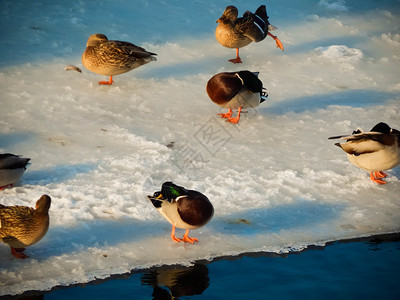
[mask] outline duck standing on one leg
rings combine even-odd
[[[388,183],[382,180],[380,180],[388,175],[382,171],[394,168],[400,164],[400,131],[395,129],[391,129],[386,123],[380,122],[372,128],[370,132],[365,132],[361,129],[355,130],[352,135],[338,136],[331,137],[328,139],[337,139],[339,138],[347,141],[344,143],[336,143],[335,145],[341,148],[348,154],[348,158],[351,163],[360,168],[368,171],[372,180],[377,183],[382,184]]]
[[[191,243],[198,242],[197,238],[188,237],[189,230],[202,227],[210,221],[214,212],[213,206],[207,197],[201,193],[193,190],[188,190],[183,187],[176,185],[171,182],[165,182],[162,186],[161,191],[155,192],[153,196],[148,196],[149,199],[155,207],[166,220],[172,224],[172,229],[171,236],[172,240],[178,242],[182,241]],[[175,237],[175,227],[186,229],[186,231],[182,239]]]
[[[267,35],[271,36],[276,42],[277,47],[283,51],[284,49],[282,43],[276,36],[272,35],[269,31],[276,28],[269,23],[265,5],[261,5],[254,14],[249,11],[246,11],[241,18],[237,18],[238,14],[238,9],[234,6],[228,6],[221,17],[217,21],[218,25],[215,32],[217,41],[223,46],[229,48],[236,48],[236,58],[228,60],[234,63],[243,63],[239,56],[239,48],[245,47],[252,42],[259,42],[265,39]]]
[[[103,34],[92,34],[88,40],[86,49],[83,54],[82,59],[83,65],[89,70],[98,74],[110,76],[109,81],[100,81],[99,84],[104,85],[110,85],[113,83],[112,76],[113,76],[125,73],[152,61],[156,61],[155,53],[149,52],[142,48],[128,42],[108,40],[108,38]]]
[[[41,240],[47,232],[49,227],[49,211],[51,203],[51,199],[48,195],[43,195],[36,203],[35,209],[30,207],[22,206],[5,206],[0,204],[0,240],[9,245],[11,249],[11,253],[18,258],[27,258],[28,256],[23,253],[25,247],[30,246]]]
[[[23,158],[17,155],[12,154],[8,153],[3,153],[5,154],[0,154],[0,191],[8,186],[12,186],[16,182],[22,177],[30,160],[30,158]]]
[[[263,87],[263,83],[258,78],[258,72],[253,72],[247,71],[231,72],[224,72],[216,74],[207,82],[206,89],[208,95],[213,102],[222,107],[229,109],[228,113],[218,114],[223,118],[227,118],[227,121],[235,124],[239,122],[241,112],[242,108],[254,108],[264,101],[269,96]],[[232,109],[237,109],[238,111],[237,117],[232,117]]]

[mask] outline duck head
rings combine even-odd
[[[87,47],[94,47],[99,45],[104,42],[108,41],[108,39],[104,34],[96,33],[98,34],[94,34],[89,37],[87,43]]]
[[[48,214],[51,204],[51,198],[47,195],[42,195],[40,199],[36,202],[35,211],[36,212],[40,214]]]
[[[227,6],[223,14],[216,22],[219,23],[232,23],[237,19],[238,13],[238,9],[234,6]]]

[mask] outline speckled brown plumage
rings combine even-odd
[[[89,70],[95,73],[103,75],[114,76],[127,72],[150,62],[158,60],[154,56],[158,54],[150,52],[129,42],[108,40],[108,38],[103,34],[95,34],[90,36],[87,42],[87,46],[82,56],[83,65]],[[112,83],[112,78],[110,78],[110,82]],[[102,84],[106,84],[103,81]]]
[[[33,245],[42,239],[47,232],[49,227],[49,211],[51,203],[51,198],[46,195],[42,195],[40,199],[36,202],[36,206],[35,208],[23,206],[5,206],[0,204],[0,239],[11,247],[12,252],[14,256],[21,258],[28,257],[22,253],[25,247]]]
[[[219,24],[216,29],[215,34],[217,41],[223,46],[229,48],[236,48],[236,58],[228,61],[235,63],[240,63],[242,62],[239,56],[239,49],[248,45],[252,42],[260,42],[268,35],[275,39],[278,47],[283,50],[283,46],[277,37],[271,34],[269,30],[273,28],[269,23],[265,5],[261,5],[254,14],[249,11],[246,11],[241,18],[237,18],[238,14],[238,9],[234,6],[228,6],[221,17],[217,21]]]

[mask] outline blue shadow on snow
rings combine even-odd
[[[320,224],[326,224],[327,221],[332,220],[339,216],[344,207],[343,205],[335,204],[329,204],[299,199],[296,203],[269,208],[261,208],[251,209],[233,214],[217,219],[211,221],[214,230],[223,233],[231,234],[248,235],[266,233],[276,233],[282,230],[286,230],[298,228],[314,227]]]
[[[268,105],[260,109],[261,111],[265,110],[271,114],[282,115],[289,112],[300,113],[310,110],[325,109],[329,106],[334,105],[357,107],[363,107],[377,105],[382,105],[386,102],[392,100],[396,96],[395,94],[382,92],[371,90],[347,90],[345,91],[329,94],[318,95],[296,98],[285,101],[276,102],[272,101],[268,102]]]
[[[0,148],[8,148],[12,147],[12,146],[22,142],[26,142],[33,138],[34,133],[30,132],[22,132],[18,133],[14,132],[13,133],[5,134],[0,134]],[[21,155],[25,155],[22,153],[14,153],[12,154]]]
[[[65,165],[61,165],[55,166],[40,170],[33,171],[27,170],[22,178],[23,184],[36,185],[46,185],[52,183],[59,183],[73,178],[79,174],[83,173],[87,173],[97,168],[97,164],[91,164],[87,163],[85,164]]]

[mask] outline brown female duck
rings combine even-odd
[[[25,171],[28,164],[30,160],[29,158],[23,158],[17,155],[12,154],[8,153],[3,153],[5,154],[0,154],[0,190],[1,190],[9,186],[11,186],[21,178]]]
[[[112,76],[113,76],[125,73],[152,61],[156,61],[155,53],[149,52],[142,48],[128,42],[108,40],[108,38],[103,34],[92,34],[88,40],[86,49],[83,54],[82,59],[83,65],[89,70],[98,74],[110,76],[109,81],[100,81],[99,84],[106,85],[110,85],[113,83]]]
[[[11,247],[11,253],[18,258],[27,258],[28,256],[23,253],[25,247],[30,246],[41,240],[47,232],[49,227],[49,211],[51,203],[51,198],[46,195],[42,195],[40,199],[36,203],[36,207],[34,208],[23,206],[5,206],[0,204],[0,239]]]
[[[227,118],[227,121],[235,124],[239,122],[241,112],[242,108],[254,108],[264,101],[269,96],[263,87],[263,83],[258,78],[258,73],[245,70],[246,71],[232,72],[224,72],[216,74],[207,82],[206,89],[208,95],[213,102],[224,108],[229,109],[228,113],[224,113],[218,114],[223,118]],[[237,117],[233,118],[232,115],[232,109],[237,109],[238,111]]]
[[[265,39],[267,35],[271,36],[276,42],[277,47],[283,51],[284,49],[282,44],[278,38],[270,33],[269,31],[275,28],[269,23],[265,5],[261,5],[254,14],[249,11],[246,11],[241,18],[237,18],[238,14],[238,9],[234,6],[228,6],[221,17],[217,21],[218,25],[215,33],[217,41],[223,46],[229,48],[236,48],[236,58],[228,60],[234,63],[243,63],[239,56],[239,48],[245,47],[252,42],[259,42]]]

